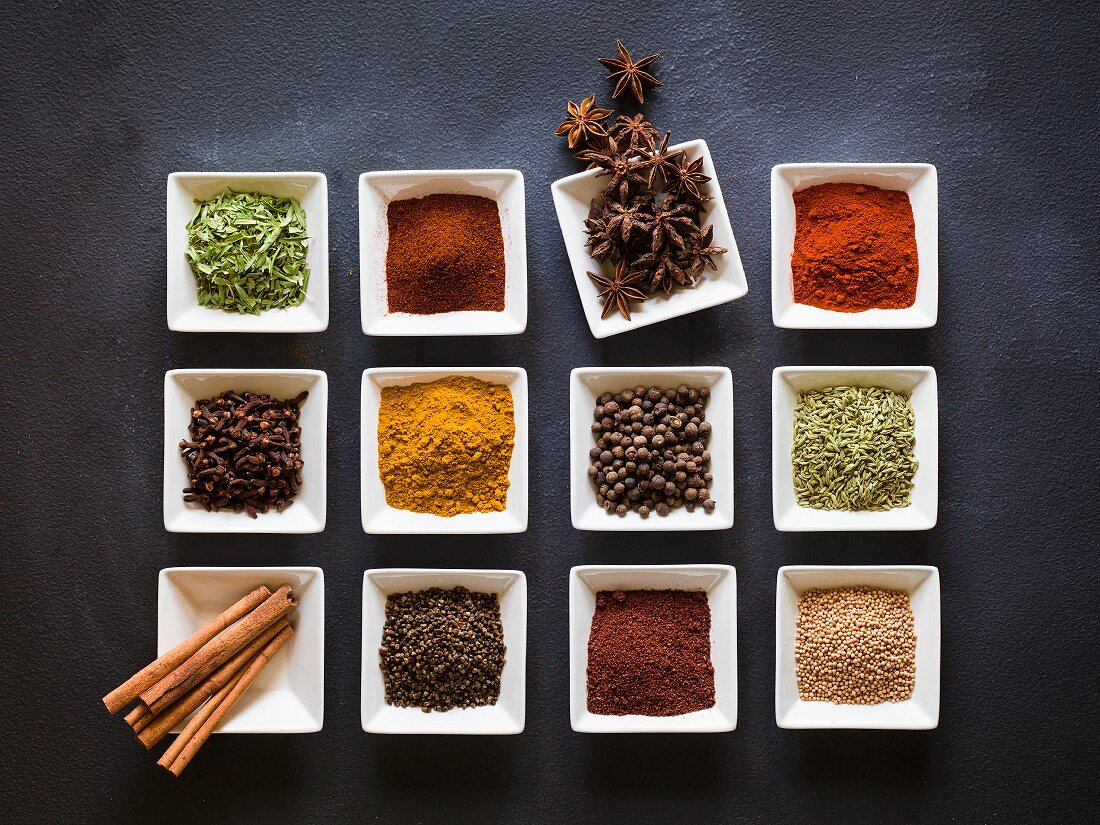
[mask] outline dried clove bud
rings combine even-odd
[[[235,513],[246,512],[252,519],[272,508],[279,512],[289,507],[301,484],[301,430],[299,426],[300,406],[309,393],[303,392],[291,400],[278,401],[266,395],[228,391],[213,398],[197,401],[192,411],[188,438],[179,442],[181,454],[188,464],[189,486],[183,489],[184,501],[199,503],[209,511],[216,512],[231,507]]]

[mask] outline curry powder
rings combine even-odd
[[[398,509],[449,517],[462,513],[504,511],[509,483],[508,477],[515,436],[514,406],[510,388],[467,377],[450,376],[433,382],[382,388],[378,426],[378,466],[388,505]]]

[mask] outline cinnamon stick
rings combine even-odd
[[[141,731],[149,722],[153,717],[145,705],[139,703],[124,719],[136,733]]]
[[[288,626],[278,633],[233,680],[232,686],[219,691],[207,704],[214,707],[209,713],[198,714],[157,763],[178,777],[187,766],[220,722],[245,692],[277,651],[293,635],[293,630]],[[200,714],[203,720],[198,721]]]
[[[234,674],[227,683],[218,690],[195,714],[158,761],[159,765],[170,770],[175,760],[206,721],[225,699],[245,674],[247,667]]]
[[[150,715],[142,728],[135,727],[135,732],[143,745],[150,750],[166,735],[204,702],[231,681],[233,676],[242,671],[245,666],[273,637],[290,623],[284,618],[274,624],[243,648],[239,652],[193,689],[158,716]]]
[[[108,711],[113,715],[137,698],[142,693],[159,682],[186,661],[208,642],[239,619],[252,611],[272,595],[266,586],[260,586],[230,607],[191,636],[155,660],[107,695],[102,700]]]
[[[296,604],[290,585],[285,584],[236,624],[224,630],[208,642],[192,656],[163,678],[140,694],[141,700],[155,716],[162,712],[266,629],[288,614]]]

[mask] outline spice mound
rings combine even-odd
[[[450,590],[435,588],[422,591],[387,595],[382,642],[379,651],[387,704],[400,707],[419,707],[426,712],[493,705],[498,701],[506,652],[499,603],[496,594],[470,591],[461,586]]]
[[[801,700],[865,705],[904,701],[911,698],[915,682],[915,656],[917,639],[914,630],[914,619],[908,594],[904,592],[866,587],[814,589],[801,593],[798,603],[795,655],[798,693]]]
[[[714,669],[711,660],[710,630],[711,616],[706,594],[698,591],[652,590],[599,591],[588,643],[587,706],[590,712],[603,715],[674,716],[705,709],[715,705]]]
[[[379,475],[385,489],[387,505],[399,509],[448,517],[463,513],[488,513],[505,510],[515,432],[513,400],[508,387],[466,377],[451,376],[433,382],[382,388],[378,425],[378,451]]]
[[[614,394],[606,393],[598,397],[593,416],[592,432],[596,443],[590,450],[588,474],[595,487],[597,504],[608,512],[623,516],[633,509],[644,519],[654,512],[662,516],[682,506],[690,513],[700,504],[706,513],[714,512],[716,504],[710,497],[709,486],[714,478],[709,471],[710,453],[707,449],[712,427],[705,419],[705,408],[710,396],[709,387],[692,388],[682,385],[677,388],[637,387]]]
[[[503,311],[505,307],[505,265],[502,229],[496,201],[482,196],[450,194],[437,194],[419,198],[389,202],[387,215],[389,236],[386,260],[386,290],[388,311],[423,315],[459,311]]]
[[[279,513],[291,505],[301,486],[301,429],[299,425],[300,408],[309,393],[303,392],[290,400],[275,400],[271,396],[247,392],[226,391],[211,399],[200,400],[193,406],[189,428],[190,439],[180,440],[179,447],[188,467],[189,486],[183,489],[185,501],[198,503],[212,513],[229,508],[237,512],[246,511],[252,518],[273,508]]]
[[[139,671],[102,699],[111,715],[136,702],[124,719],[147,750],[151,750],[174,728],[183,724],[181,732],[157,762],[177,778],[279,649],[294,633],[287,617],[297,604],[290,585],[285,584],[273,591],[261,584],[172,649]]]
[[[828,183],[793,192],[796,215],[794,247],[791,263],[795,302],[834,311],[857,312],[872,309],[898,309],[912,306],[915,300],[918,274],[918,262],[913,213],[908,193],[849,183]]]
[[[795,493],[800,506],[823,510],[880,511],[908,506],[918,463],[914,455],[915,435],[915,415],[908,397],[880,387],[846,387],[842,386],[800,393],[795,407],[792,458]]]
[[[198,287],[199,306],[257,315],[264,310],[298,307],[305,298],[309,275],[306,259],[308,242],[305,213],[296,199],[249,193],[230,193],[200,203],[197,213],[188,224],[188,259]]]

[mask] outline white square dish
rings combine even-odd
[[[297,604],[290,618],[294,633],[274,657],[218,727],[215,733],[310,733],[322,730],[324,711],[324,572],[318,567],[177,567],[160,570],[158,590],[158,657],[185,639],[244,595],[262,583],[273,591],[283,584],[291,584]]]
[[[725,367],[591,367],[574,369],[570,376],[570,502],[573,527],[578,530],[617,531],[721,530],[731,528],[734,522],[734,477],[733,392],[731,371]],[[671,388],[684,383],[691,387],[708,386],[712,393],[705,410],[707,419],[713,427],[708,449],[711,453],[710,471],[714,477],[710,490],[716,505],[714,512],[707,515],[700,507],[690,513],[681,507],[662,517],[654,513],[644,520],[634,511],[620,517],[602,510],[596,502],[596,491],[587,473],[590,464],[589,451],[595,444],[591,430],[596,399],[605,392],[616,393],[635,386],[652,384]]]
[[[936,526],[938,510],[938,404],[936,371],[930,366],[897,367],[791,366],[775,368],[772,382],[772,415],[773,431],[772,476],[773,517],[777,531],[797,531],[927,530]],[[834,386],[883,387],[899,393],[909,393],[915,417],[915,455],[918,462],[909,506],[885,511],[829,511],[800,506],[795,495],[791,454],[794,429],[794,413],[799,393]]]
[[[328,270],[328,222],[327,181],[324,174],[315,172],[176,172],[169,175],[167,185],[167,322],[170,330],[188,332],[301,333],[327,330],[329,309]],[[297,199],[305,212],[309,242],[306,259],[310,271],[305,300],[298,306],[283,310],[269,310],[254,316],[199,306],[197,286],[187,258],[187,224],[197,212],[196,201],[206,200],[230,190],[237,192],[252,192]]]
[[[783,566],[777,574],[775,711],[777,725],[781,728],[932,729],[938,725],[940,693],[940,601],[939,574],[936,566]],[[917,639],[915,684],[912,697],[907,701],[874,705],[844,705],[821,701],[804,701],[799,698],[795,666],[795,644],[799,595],[808,589],[864,586],[904,591],[909,593]]]
[[[596,178],[597,170],[590,170],[555,180],[551,187],[556,212],[584,312],[594,338],[603,338],[729,302],[745,296],[748,288],[717,174],[705,140],[694,140],[669,147],[671,152],[686,151],[691,158],[702,157],[704,173],[712,179],[706,184],[706,193],[714,197],[703,210],[703,222],[714,225],[713,244],[729,250],[716,258],[717,270],[707,269],[693,288],[679,289],[667,296],[662,293],[636,305],[629,320],[616,313],[601,319],[602,303],[598,297],[598,288],[587,275],[589,271],[601,273],[603,266],[589,254],[584,222],[588,215],[593,201],[606,186],[606,177]]]
[[[737,721],[736,573],[734,567],[718,564],[693,565],[578,566],[571,569],[569,579],[570,715],[573,731],[585,733],[705,733],[733,731]],[[636,590],[641,589],[666,589],[706,591],[711,613],[711,658],[714,669],[715,705],[707,709],[677,716],[605,715],[590,713],[587,708],[587,679],[588,645],[597,592],[607,590]]]
[[[793,163],[774,166],[771,173],[772,271],[772,311],[774,325],[783,328],[824,329],[904,329],[933,327],[936,323],[938,308],[938,187],[936,166],[924,163]],[[906,309],[874,309],[861,312],[836,312],[794,302],[791,265],[795,233],[795,209],[793,193],[819,184],[840,182],[861,184],[908,193],[913,210],[918,260],[918,276],[915,303]]]
[[[363,372],[361,396],[361,510],[363,529],[370,534],[480,534],[525,532],[528,520],[528,388],[526,371],[521,368],[499,367],[475,368],[453,367],[369,368]],[[515,437],[509,474],[509,485],[505,510],[491,513],[464,513],[449,517],[396,509],[387,504],[384,487],[378,473],[378,415],[382,388],[435,381],[448,376],[463,376],[508,386],[512,395],[515,420]]]
[[[361,724],[365,732],[384,734],[466,734],[501,735],[522,733],[525,723],[525,691],[527,596],[526,578],[522,572],[513,570],[432,569],[374,569],[365,571],[363,585]],[[460,586],[472,591],[498,594],[506,649],[499,699],[495,705],[426,712],[419,708],[390,706],[385,702],[385,688],[378,655],[385,621],[386,597],[391,594],[434,588],[451,589]]]
[[[527,323],[527,278],[524,181],[520,171],[509,169],[484,169],[480,170],[423,170],[366,172],[359,177],[359,212],[361,321],[364,334],[380,336],[498,335],[523,333]],[[431,194],[454,194],[477,195],[495,200],[498,205],[504,244],[505,268],[505,307],[502,312],[464,311],[424,315],[388,312],[386,289],[386,261],[388,242],[388,205],[391,201],[422,197]]]
[[[327,378],[325,372],[305,369],[179,369],[166,372],[164,382],[165,426],[163,508],[165,529],[171,532],[204,533],[314,533],[323,531],[326,521]],[[272,510],[253,519],[245,512],[208,512],[200,504],[184,502],[182,490],[189,484],[186,460],[180,454],[179,441],[187,437],[194,402],[231,390],[268,394],[278,399],[292,398],[304,390],[310,393],[301,406],[301,429],[302,483],[292,505],[280,513]]]

